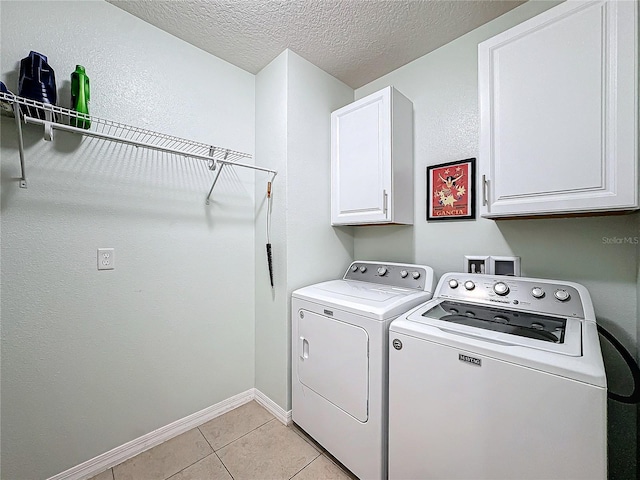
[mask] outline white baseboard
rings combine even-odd
[[[254,388],[254,396],[255,401],[261,405],[277,418],[281,423],[287,426],[292,423],[292,414],[291,410],[286,411],[258,389]]]
[[[186,432],[256,398],[256,389],[250,389],[190,415],[124,444],[56,475],[52,476],[47,480],[86,480],[135,456],[176,436]],[[282,422],[281,418],[262,402],[267,402],[284,412],[280,407],[262,393],[258,392],[264,400],[259,401]]]

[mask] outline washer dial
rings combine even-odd
[[[535,287],[531,289],[531,294],[534,298],[538,298],[539,299],[544,297],[545,295],[545,293],[543,289],[539,287]]]
[[[504,282],[496,282],[493,286],[493,291],[498,295],[502,296],[508,294],[510,290],[508,285]]]
[[[458,287],[458,281],[456,279],[453,279],[449,280],[448,284],[451,289],[454,289]]]
[[[467,280],[464,284],[465,289],[469,291],[473,290],[475,287],[475,285],[473,281]]]
[[[570,299],[570,295],[567,291],[562,289],[557,289],[554,293],[555,298],[562,302],[568,301]]]
[[[377,270],[378,275],[380,276],[384,276],[388,271],[389,270],[385,267],[379,267]]]

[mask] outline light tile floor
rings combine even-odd
[[[358,480],[355,476],[343,468],[320,446],[294,425],[286,427],[256,402],[252,401],[206,423],[138,455],[96,476],[92,480],[308,480]]]

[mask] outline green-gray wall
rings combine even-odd
[[[28,189],[20,189],[16,128],[13,118],[2,117],[1,278],[2,421],[2,479],[44,479],[173,422],[254,387],[254,173],[238,169],[222,175],[209,206],[203,202],[214,175],[202,161],[175,157],[59,132],[53,142],[42,141],[42,128],[25,126]],[[1,2],[1,80],[17,91],[18,63],[32,49],[47,55],[56,73],[60,105],[69,105],[69,76],[77,64],[84,64],[91,81],[91,111],[95,115],[253,154],[255,77],[140,20],[107,2]],[[97,272],[96,248],[116,247],[116,270]]]
[[[256,75],[256,162],[276,166],[279,172],[274,184],[272,231],[275,289],[270,289],[265,254],[266,240],[264,230],[266,203],[257,203],[256,237],[255,386],[287,411],[291,409],[290,314],[290,299],[292,291],[303,286],[341,276],[353,257],[353,240],[351,228],[333,229],[330,224],[330,112],[354,100],[352,89],[291,51],[287,49]],[[261,198],[266,185],[256,182],[256,198]]]
[[[637,352],[638,324],[638,245],[631,243],[608,243],[610,238],[639,238],[640,215],[565,219],[511,220],[496,221],[479,218],[475,221],[449,222],[426,222],[426,166],[477,156],[479,128],[477,74],[477,44],[553,6],[553,2],[528,2],[493,21],[417,60],[357,90],[356,97],[360,98],[387,85],[392,85],[413,101],[415,121],[414,134],[415,182],[415,223],[413,227],[360,227],[355,229],[355,259],[381,259],[418,262],[433,266],[438,275],[462,269],[464,255],[519,255],[522,262],[522,275],[569,280],[584,284],[590,290],[600,322],[615,334],[631,352]],[[610,478],[636,478],[636,408],[609,402]],[[606,344],[604,352],[609,382],[614,389],[630,391],[630,378]]]

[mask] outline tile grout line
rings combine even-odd
[[[289,480],[293,479],[297,475],[305,469],[312,463],[322,456],[323,452],[318,450],[318,448],[307,439],[298,429],[291,426],[285,427],[290,429],[304,441],[314,449],[318,454],[317,456],[304,466],[292,476]]]
[[[246,436],[265,425],[278,419],[274,417],[272,419],[267,421],[244,434],[230,442],[222,446],[216,450],[211,444],[203,433],[200,429],[200,426],[196,427],[212,449],[214,453],[220,461],[223,466],[228,473],[232,480],[235,480],[233,476],[222,459],[218,454],[217,451],[221,450],[221,449],[226,447]]]
[[[323,454],[327,460],[328,460],[332,463],[339,469],[348,476],[357,478],[351,471],[328,452],[323,453]]]
[[[175,473],[164,479],[165,480],[169,480],[180,473],[198,463],[215,453],[213,450],[212,452],[201,458],[195,462],[187,466]]]
[[[314,440],[312,441],[316,443],[313,443],[309,440],[313,438],[309,436],[307,439],[308,434],[304,433],[301,432],[294,428],[288,427],[286,428],[291,428],[294,432],[295,433],[306,442],[322,454],[327,451],[323,446],[318,443]],[[316,444],[317,443],[317,447]]]
[[[232,480],[235,480],[233,476],[229,470],[224,462],[217,453],[217,452],[214,451],[213,454],[216,455],[219,460],[229,475]]]
[[[288,479],[290,480],[293,478],[305,469],[312,463],[316,460],[322,455],[320,453],[310,461]]]
[[[344,466],[325,448],[320,444],[315,441],[315,439],[298,427],[296,428],[291,426],[287,426],[309,444],[317,450],[320,449],[320,455],[318,456],[323,456],[340,470],[349,476],[354,476],[354,474]]]
[[[239,437],[220,447],[216,450],[214,449],[215,453],[216,452],[228,446],[246,436],[265,425],[273,421],[278,419],[274,417],[270,420],[269,420]]]
[[[227,467],[215,450],[209,441],[200,429],[200,427],[196,427],[200,432],[207,442],[211,448],[212,450],[212,454],[216,455],[216,456],[227,472],[231,478],[233,480],[235,480],[233,476]]]
[[[199,426],[197,427],[196,427],[205,440],[212,450],[212,452],[215,452],[215,450],[200,428],[200,426]]]
[[[194,429],[197,429],[200,434],[210,447],[212,451],[212,452],[197,460],[191,464],[186,466],[180,470],[170,475],[163,480],[168,480],[194,465],[198,463],[208,457],[215,452],[206,438],[202,433],[199,428],[200,427],[194,427]]]

